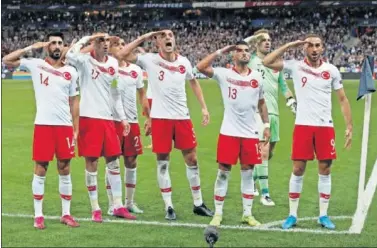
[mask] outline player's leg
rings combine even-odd
[[[70,210],[71,201],[72,195],[72,182],[70,172],[70,159],[58,159],[57,163],[57,167],[59,175],[59,191],[62,202],[62,212],[61,223],[65,224],[71,227],[77,227],[80,225],[74,219],[71,215]]]
[[[79,156],[85,157],[85,181],[87,188],[92,210],[92,220],[95,222],[102,222],[102,212],[99,206],[98,201],[97,173],[98,162],[98,158],[102,155],[102,151],[104,140],[104,129],[103,120],[96,119],[83,117],[80,117],[79,124],[79,129],[78,146]]]
[[[254,195],[253,196],[254,188],[253,175],[254,165],[258,163],[258,167],[262,161],[261,147],[259,145],[259,139],[245,138],[240,138],[241,142],[240,158],[241,166],[241,188],[243,207],[243,211],[242,222],[247,224],[251,226],[257,226],[261,223],[257,221],[252,214],[252,207]]]
[[[128,210],[132,213],[143,213],[143,210],[139,209],[138,205],[135,203],[134,198],[136,186],[137,178],[137,155],[133,155],[135,156],[128,156],[124,157],[125,167],[125,176],[124,174],[125,188],[126,193],[125,196],[125,204]]]
[[[218,171],[215,183],[214,192],[215,213],[210,225],[218,226],[221,224],[223,213],[223,209],[225,197],[227,193],[229,177],[230,177],[231,166],[237,164],[238,157],[240,152],[240,148],[241,146],[239,138],[220,134],[218,140],[217,149],[217,153]]]
[[[193,149],[181,150],[185,161],[186,169],[186,175],[190,185],[191,190],[194,203],[193,212],[198,215],[203,216],[213,216],[213,212],[204,204],[201,190],[200,181],[200,175],[199,166],[197,161],[197,157],[196,148],[191,148]]]
[[[313,141],[314,137],[315,127],[310,126],[306,126],[296,125],[294,129],[293,135],[292,150],[293,170],[291,176],[289,186],[289,206],[290,212],[288,217],[281,227],[284,229],[288,229],[296,225],[297,221],[297,212],[299,203],[299,199],[302,191],[303,183],[303,176],[305,171],[306,165],[307,160],[314,160],[314,146]]]
[[[331,220],[329,219],[327,211],[328,211],[329,202],[331,194],[331,169],[332,160],[322,160],[318,162],[319,168],[319,178],[318,182],[319,202],[319,208],[320,210],[318,222],[324,227],[330,229],[335,229],[335,226]]]
[[[137,156],[143,153],[142,149],[142,145],[140,135],[140,128],[138,123],[131,123],[130,133],[124,138],[123,146],[122,148],[124,157],[125,169],[124,182],[125,180],[125,189],[126,193],[125,198],[125,203],[128,210],[133,213],[143,213],[142,209],[139,209],[137,205],[134,201],[134,197],[136,185],[137,177]]]
[[[232,165],[231,164],[227,164],[219,163],[218,167],[218,171],[215,183],[214,190],[214,195],[215,213],[213,218],[210,223],[210,225],[215,226],[220,226],[222,221],[223,211],[223,209],[226,193],[227,195],[228,183],[230,177],[230,173]],[[236,156],[236,162],[234,163],[237,163],[237,158]]]
[[[157,179],[163,200],[165,204],[165,208],[166,214],[165,219],[170,220],[176,220],[176,215],[172,201],[172,191],[170,175],[169,170],[169,155],[172,149],[173,129],[174,131],[173,121],[164,119],[152,119],[152,128],[153,136],[152,138],[153,152],[156,153],[157,163]]]
[[[46,174],[48,167],[49,162],[36,161],[35,163],[33,180],[32,181],[32,188],[34,203],[34,227],[39,229],[43,229],[45,228],[43,212],[43,207],[44,189]]]
[[[241,164],[241,191],[242,195],[243,213],[241,221],[251,226],[259,226],[261,223],[255,219],[252,213],[252,208],[254,196],[253,194],[254,190],[253,188],[254,186],[253,176],[252,176],[254,168],[254,165],[250,164]]]
[[[38,229],[43,229],[45,228],[43,212],[44,184],[45,185],[46,174],[49,162],[53,160],[55,146],[53,130],[52,126],[39,125],[35,125],[34,131],[33,146],[33,161],[35,161],[34,173],[32,183],[32,188],[34,203],[34,217],[35,215],[34,223],[34,227]]]
[[[259,139],[261,143],[262,144],[264,140],[263,131],[264,133],[264,126],[263,122],[259,113],[255,113],[255,118],[257,123],[259,134]],[[259,180],[259,176],[258,174],[261,167],[260,165],[255,166],[255,167],[253,171],[254,187],[254,191],[253,195],[255,196],[259,196],[260,194],[258,190],[257,183]],[[266,152],[262,151],[262,155],[263,154]],[[267,159],[263,159],[263,161],[265,160]]]
[[[199,165],[197,159],[197,154],[196,149],[197,143],[195,134],[193,126],[191,120],[174,120],[174,138],[175,148],[181,150],[185,161],[186,169],[186,175],[189,182],[194,202],[193,212],[198,215],[205,216],[213,216],[213,212],[203,203],[203,200],[200,183],[200,178]]]
[[[102,212],[98,202],[98,194],[97,177],[98,157],[85,157],[85,181],[87,188],[92,210],[92,220],[95,222],[102,222]]]
[[[113,204],[114,208],[113,213],[114,216],[129,219],[136,219],[136,217],[130,214],[128,210],[124,206],[122,202],[122,182],[120,172],[120,167],[119,156],[122,153],[119,141],[114,122],[107,120],[103,122],[105,129],[103,152],[105,158],[107,170],[107,176],[111,189],[112,196],[113,200]]]
[[[62,223],[72,227],[78,227],[79,225],[73,218],[70,213],[70,209],[72,194],[72,182],[70,172],[70,163],[71,159],[75,156],[75,146],[74,135],[72,126],[54,126],[54,136],[56,139],[56,147],[57,167],[59,175],[59,191],[62,202],[62,214],[61,221]]]
[[[255,170],[257,170],[258,178],[262,195],[260,199],[261,203],[266,206],[276,206],[270,196],[269,186],[268,182],[269,180],[268,169],[269,165],[269,161],[272,157],[273,153],[276,143],[280,140],[279,135],[279,120],[278,116],[273,115],[269,115],[270,125],[271,123],[271,129],[270,127],[271,133],[270,142],[267,148],[265,145],[262,149],[262,153],[263,155],[262,160],[263,160],[261,165],[256,167]]]
[[[319,177],[318,184],[319,200],[319,204],[320,212],[318,222],[324,227],[330,229],[335,229],[335,226],[330,219],[327,214],[329,204],[329,200],[331,195],[331,168],[332,160],[336,159],[335,138],[335,132],[333,127],[318,127],[315,134],[315,145],[317,158],[319,162]]]

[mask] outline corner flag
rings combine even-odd
[[[369,93],[372,93],[376,91],[375,84],[373,79],[374,61],[374,57],[372,56],[367,56],[363,63],[361,75],[360,80],[358,95],[357,100],[361,99],[363,96]]]

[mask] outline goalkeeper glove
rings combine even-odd
[[[297,108],[297,104],[296,100],[292,97],[289,97],[287,100],[286,106],[288,106],[293,113],[296,114]]]

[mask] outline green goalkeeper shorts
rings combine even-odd
[[[271,114],[269,114],[270,130],[271,133],[270,142],[277,142],[280,140],[279,133],[279,116]],[[260,133],[259,138],[260,140],[264,140],[263,134],[264,128],[264,126],[260,117],[259,116],[260,122],[260,130],[259,128]]]

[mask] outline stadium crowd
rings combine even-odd
[[[70,27],[66,29],[65,35],[68,43],[74,38],[78,38],[98,31],[105,32],[125,38],[126,42],[130,41],[142,34],[156,28],[155,22],[160,22],[160,28],[165,27],[172,29],[176,33],[178,49],[180,53],[188,57],[194,65],[201,59],[203,55],[251,35],[254,31],[269,23],[269,28],[273,41],[273,48],[290,41],[302,38],[304,34],[312,32],[320,34],[325,38],[326,48],[325,58],[345,71],[359,71],[364,54],[377,55],[377,28],[358,28],[355,24],[362,19],[372,18],[374,11],[370,8],[318,8],[315,12],[311,9],[288,8],[229,9],[225,10],[199,9],[191,10],[175,9],[123,10],[119,11],[71,12],[25,12],[5,10],[2,14],[2,38],[1,53],[2,57],[9,52],[20,47],[25,47],[37,41],[43,40],[50,30],[47,24],[51,22],[69,23]],[[302,50],[291,50],[284,56],[302,58]],[[215,63],[215,65],[225,65],[230,63],[230,58],[225,57]],[[252,20],[264,20],[264,24],[251,26]],[[357,44],[345,45],[352,38],[359,38]],[[153,44],[143,44],[147,50],[154,49]]]

